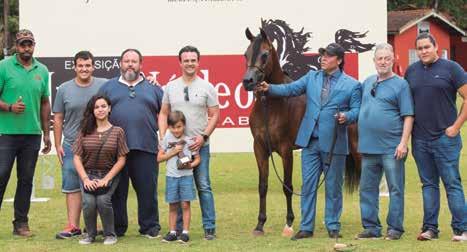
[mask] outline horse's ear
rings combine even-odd
[[[260,29],[260,33],[263,40],[263,41],[268,40],[268,37],[265,31],[261,28]]]
[[[249,29],[250,28],[246,28],[245,33],[248,40],[253,41],[254,37],[254,36]]]

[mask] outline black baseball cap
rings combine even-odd
[[[329,55],[333,56],[337,56],[340,59],[344,58],[345,50],[340,44],[336,43],[331,43],[325,48],[319,48],[319,53],[320,55],[324,55],[326,53]]]

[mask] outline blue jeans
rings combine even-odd
[[[404,212],[404,196],[405,174],[405,159],[397,160],[393,154],[362,154],[362,170],[360,182],[360,204],[362,224],[364,229],[369,231],[375,235],[380,236],[382,227],[378,216],[379,206],[379,186],[384,171],[390,194],[389,210],[386,221],[388,226],[388,231],[391,230],[400,234],[404,232],[403,226]]]
[[[165,196],[166,202],[170,204],[179,202],[188,201],[192,201],[196,199],[196,195],[194,187],[193,176],[192,175],[188,176],[174,177],[166,176],[166,189]]]
[[[444,133],[439,139],[429,141],[418,139],[412,139],[413,156],[416,162],[422,186],[424,211],[423,224],[422,231],[431,230],[438,234],[438,220],[440,205],[440,199],[439,180],[442,179],[446,191],[449,208],[452,215],[451,226],[456,235],[467,230],[467,208],[459,171],[459,163],[460,151],[462,148],[462,141],[460,135],[453,138],[448,137]]]
[[[216,217],[215,210],[213,193],[212,193],[210,177],[209,172],[210,150],[209,145],[204,145],[199,151],[201,161],[198,167],[194,169],[193,173],[198,194],[202,216],[203,229],[215,229],[216,225],[215,226]],[[180,207],[179,209],[177,219],[177,230],[182,230],[182,212]]]
[[[16,159],[17,177],[17,184],[14,202],[14,218],[13,225],[17,228],[28,223],[28,214],[30,207],[30,201],[32,190],[33,179],[37,160],[41,142],[41,135],[4,135],[0,134],[0,209],[3,201],[3,197],[9,180],[15,159]]]
[[[72,193],[79,192],[80,190],[80,179],[75,168],[73,161],[73,156],[72,147],[68,144],[62,144],[64,152],[62,170],[62,192],[65,193]]]
[[[300,230],[313,232],[314,228],[316,211],[317,188],[321,174],[324,169],[327,174],[325,181],[325,224],[328,231],[339,231],[341,226],[339,221],[342,211],[342,191],[343,179],[346,156],[342,155],[334,154],[330,167],[325,167],[324,161],[327,157],[327,152],[320,151],[319,147],[319,143],[317,139],[313,138],[307,147],[302,149],[301,157],[302,167],[302,189],[301,204],[301,217]]]

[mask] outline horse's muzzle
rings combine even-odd
[[[242,82],[243,86],[246,91],[253,91],[256,85],[255,84],[255,80],[254,82],[253,78],[249,78],[251,79],[244,79]]]

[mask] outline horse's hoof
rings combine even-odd
[[[252,234],[254,235],[252,236],[258,237],[259,236],[263,236],[264,235],[264,231],[260,230],[255,230],[257,229],[253,230]]]
[[[284,237],[288,237],[288,238],[292,237],[294,232],[292,227],[287,225],[286,224],[282,232],[282,236]]]

